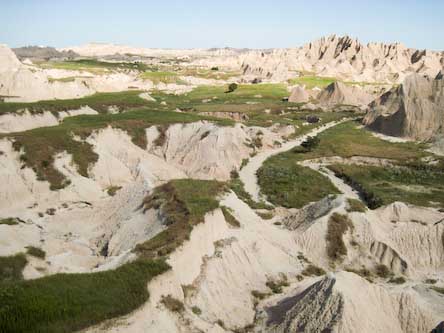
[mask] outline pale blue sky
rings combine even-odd
[[[26,45],[49,45],[58,47],[82,44],[89,42],[107,42],[137,46],[175,48],[208,47],[238,47],[259,48],[299,46],[306,42],[331,33],[350,35],[364,41],[402,42],[410,47],[444,50],[444,0],[366,0],[362,1],[342,0],[331,1],[323,0],[300,1],[294,0],[255,1],[251,0],[191,0],[185,1],[173,0],[147,1],[137,0],[0,0],[0,42],[14,47]]]

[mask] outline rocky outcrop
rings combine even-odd
[[[294,103],[305,103],[309,101],[309,95],[304,88],[298,85],[292,89],[291,94],[288,101]]]
[[[289,332],[401,332],[429,332],[436,324],[436,319],[414,296],[407,292],[402,292],[398,294],[391,294],[382,287],[375,285],[352,273],[338,272],[297,291],[290,297],[283,298],[275,304],[265,308],[266,318],[264,328],[266,332],[280,333]]]
[[[362,44],[356,39],[346,36],[341,37],[333,35],[309,43],[299,48],[283,49],[275,49],[270,52],[251,52],[244,58],[243,67],[245,74],[249,74],[267,78],[275,79],[294,76],[291,72],[295,70],[302,72],[313,72],[321,76],[331,76],[351,81],[370,82],[400,82],[409,73],[417,72],[425,74],[434,75],[443,68],[444,56],[443,52],[436,52],[425,50],[416,50],[408,48],[399,43],[391,44],[376,43]]]
[[[80,56],[72,51],[63,51],[61,52],[52,47],[30,46],[22,47],[12,49],[12,50],[20,60],[29,59],[33,60],[35,59],[40,60],[40,59],[44,60],[55,59],[62,59],[66,58],[70,59]]]
[[[347,85],[341,82],[334,82],[328,86],[318,95],[318,99],[320,104],[328,106],[345,105],[364,106],[370,103],[374,98],[373,96],[367,93],[359,87],[355,86]]]
[[[395,88],[384,94],[370,105],[369,110],[364,120],[364,124],[370,128],[381,133],[393,136],[405,137],[420,140],[428,140],[444,133],[444,81],[442,71],[434,78],[417,74],[410,75],[400,86]]]

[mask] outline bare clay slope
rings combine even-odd
[[[413,74],[407,78],[400,86],[386,93],[370,105],[369,110],[364,120],[364,124],[377,131],[388,135],[404,137],[421,140],[427,140],[444,133],[444,83],[442,71],[434,79],[429,77],[418,74]]]

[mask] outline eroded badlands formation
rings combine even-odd
[[[23,62],[6,46],[0,46],[0,211],[0,332],[237,332],[433,332],[442,332],[444,317],[444,200],[443,187],[444,117],[443,52],[410,49],[400,44],[363,44],[348,37],[329,36],[299,48],[268,50],[165,50],[94,44],[60,50],[21,49]],[[156,71],[127,68],[136,55],[135,65],[157,66]],[[124,102],[105,102],[123,92],[132,94]],[[88,67],[80,67],[77,58],[87,59]],[[360,167],[370,170],[363,176],[357,174]],[[273,177],[270,185],[260,175]],[[403,172],[417,180],[409,183]],[[40,59],[54,54],[52,61]],[[325,188],[331,192],[318,197]]]

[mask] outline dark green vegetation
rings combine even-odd
[[[262,167],[257,172],[259,185],[263,194],[266,195],[268,201],[274,204],[288,208],[300,208],[311,202],[318,201],[328,195],[339,193],[332,183],[323,175],[309,168],[298,165],[293,157],[294,153],[290,152],[280,154],[276,155],[266,160]]]
[[[95,273],[79,274],[58,274],[33,280],[0,283],[0,332],[29,332],[56,333],[77,331],[111,318],[127,314],[146,302],[149,296],[146,286],[149,280],[169,269],[169,265],[162,261],[139,260],[126,264],[114,270]]]
[[[285,287],[289,286],[286,276],[283,276],[280,280],[274,281],[275,280],[270,280],[266,282],[266,286],[275,294],[277,294],[282,293],[283,289],[283,287]]]
[[[140,97],[141,91],[128,91],[112,93],[99,93],[81,98],[75,99],[51,100],[41,101],[28,103],[18,102],[0,102],[0,114],[2,113],[15,112],[26,109],[32,113],[40,113],[44,111],[49,111],[55,114],[62,111],[75,110],[87,105],[100,113],[106,113],[110,107],[114,107],[121,111],[123,110],[150,105],[150,102]]]
[[[238,85],[236,83],[232,83],[228,85],[228,89],[227,92],[229,93],[233,92],[238,89]]]
[[[375,268],[375,272],[378,277],[386,279],[387,278],[391,277],[393,274],[387,266],[382,264],[378,264]]]
[[[14,225],[18,225],[20,222],[20,220],[16,218],[3,218],[5,219],[0,219],[0,225],[10,225],[10,226]]]
[[[32,246],[28,246],[27,249],[27,254],[35,257],[40,259],[44,259],[46,257],[46,253],[40,248]]]
[[[168,228],[149,240],[136,246],[135,251],[144,257],[149,258],[153,258],[166,255],[170,253],[180,246],[184,241],[189,239],[193,226],[204,221],[205,214],[219,207],[219,203],[216,197],[228,189],[225,184],[216,181],[185,179],[173,180],[153,190],[151,194],[146,197],[143,203],[143,209],[148,210],[152,208],[156,209],[160,209],[164,218],[163,222]]]
[[[440,287],[432,286],[433,287],[429,288],[439,293],[444,295],[444,288]]]
[[[348,198],[347,201],[347,208],[346,208],[348,212],[364,212],[367,210],[366,207],[360,200]]]
[[[328,221],[327,233],[326,237],[327,245],[327,254],[330,259],[335,262],[341,261],[343,257],[347,254],[347,249],[343,239],[344,234],[349,230],[353,231],[354,227],[348,216],[339,214],[334,212],[330,217]]]
[[[73,160],[82,176],[88,177],[88,167],[97,161],[98,156],[93,150],[91,145],[85,141],[79,142],[74,140],[73,134],[85,139],[95,130],[109,126],[126,131],[131,137],[134,144],[146,149],[146,139],[145,128],[155,125],[167,125],[175,123],[187,123],[202,120],[211,120],[223,125],[232,124],[230,120],[223,120],[186,113],[140,109],[122,113],[114,114],[84,115],[65,119],[59,126],[39,128],[23,132],[3,135],[15,139],[14,148],[18,150],[23,149],[21,159],[24,164],[35,171],[39,180],[48,180],[53,190],[59,189],[69,185],[64,175],[54,168],[54,156],[65,151],[72,155]]]
[[[14,281],[23,279],[22,273],[27,263],[27,260],[24,254],[20,253],[13,256],[0,257],[0,288],[1,290],[1,283],[8,281]],[[1,301],[0,302],[0,317],[1,315],[1,305]],[[2,294],[0,289],[0,299],[1,300]]]
[[[326,274],[325,270],[319,267],[312,264],[309,264],[308,266],[304,268],[304,270],[300,273],[304,276],[321,276],[325,274]]]
[[[373,209],[382,205],[386,205],[396,201],[400,201],[421,206],[435,206],[444,207],[444,176],[443,178],[444,167],[442,163],[437,165],[429,165],[417,163],[394,167],[387,167],[347,165],[338,164],[328,167],[338,176],[342,178],[349,184],[359,192],[362,198],[367,204],[369,208]]]
[[[220,207],[222,211],[226,222],[230,225],[235,228],[239,228],[241,225],[239,221],[233,216],[229,208],[224,206],[222,206]]]

